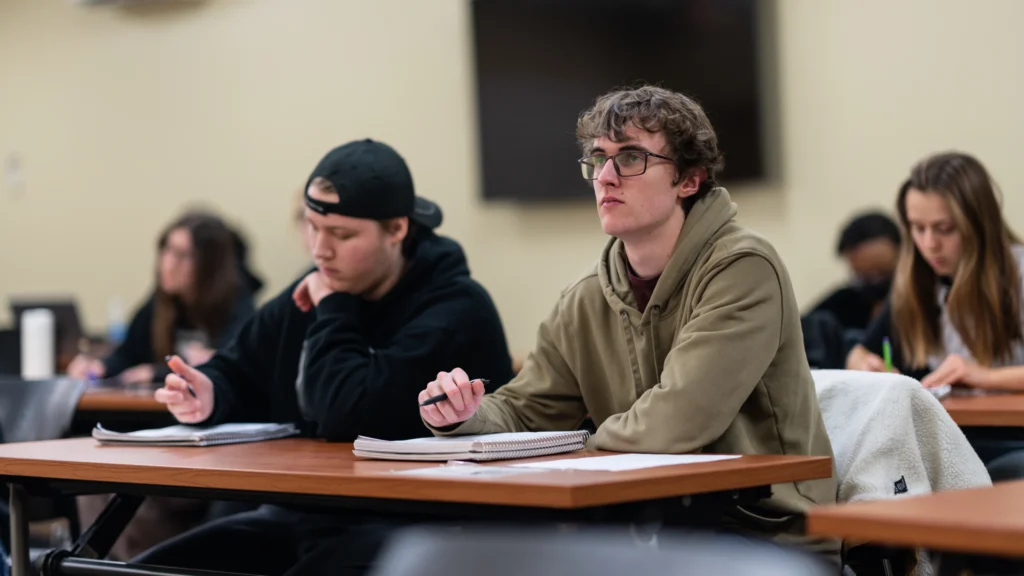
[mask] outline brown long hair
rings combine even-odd
[[[960,335],[975,361],[987,365],[1010,358],[1013,343],[1021,340],[1021,277],[1010,245],[1020,241],[1003,220],[995,186],[982,164],[974,158],[963,153],[949,152],[931,156],[918,163],[899,190],[897,205],[903,239],[894,281],[892,301],[893,332],[897,334],[906,360],[915,368],[925,367],[928,354],[943,352],[940,319],[941,310],[936,298],[937,275],[919,252],[910,235],[906,206],[906,196],[911,189],[938,194],[946,200],[961,238],[962,254],[948,295],[947,308],[952,325]]]
[[[225,328],[241,286],[240,266],[236,252],[235,235],[220,218],[205,212],[194,211],[185,214],[166,228],[159,238],[158,248],[161,252],[165,248],[170,232],[179,229],[185,229],[190,233],[194,257],[194,300],[187,305],[179,298],[163,291],[157,278],[153,323],[151,327],[154,359],[159,363],[166,355],[174,353],[175,331],[179,313],[184,312],[190,322],[207,333],[212,340],[216,340]]]

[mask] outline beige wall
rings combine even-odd
[[[604,242],[590,203],[543,208],[482,203],[479,193],[467,0],[219,0],[143,9],[80,6],[69,0],[0,0],[0,304],[0,322],[6,321],[8,296],[29,293],[74,293],[79,297],[87,325],[98,330],[105,326],[107,298],[119,294],[132,306],[149,290],[156,232],[186,204],[203,198],[245,229],[253,243],[255,265],[270,282],[264,298],[283,288],[305,264],[290,218],[292,195],[322,153],[337,143],[368,135],[390,142],[408,158],[420,193],[442,203],[448,216],[442,231],[464,242],[474,274],[488,287],[502,312],[513,349],[525,350],[562,287],[592,262]],[[888,208],[896,185],[912,162],[929,151],[957,146],[979,155],[1002,184],[1010,221],[1024,231],[1024,165],[1019,156],[1024,110],[1018,103],[1024,88],[1024,41],[1019,31],[1024,5],[1020,0],[780,0],[777,7],[779,109],[781,180],[770,185],[733,189],[743,221],[775,242],[788,263],[801,303],[808,304],[843,272],[831,254],[837,227],[853,209],[880,205]],[[8,187],[2,168],[13,154],[23,164],[24,186]]]

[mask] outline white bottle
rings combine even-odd
[[[25,310],[22,314],[20,320],[21,374],[23,379],[32,380],[52,378],[56,370],[55,343],[55,318],[52,310],[43,308]]]
[[[124,305],[120,297],[114,296],[108,303],[108,321],[107,326],[109,342],[115,346],[119,345],[125,339],[127,328]]]

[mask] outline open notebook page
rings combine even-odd
[[[702,463],[739,458],[739,455],[668,454],[621,454],[619,455],[557,460],[531,463],[512,464],[511,466],[559,470],[622,471],[673,465]]]

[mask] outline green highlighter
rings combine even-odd
[[[892,362],[892,350],[890,341],[888,337],[884,337],[882,345],[883,345],[883,357],[886,371],[892,371],[893,367]]]

